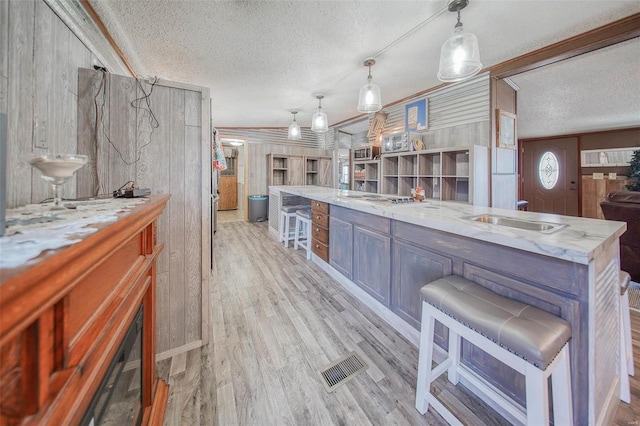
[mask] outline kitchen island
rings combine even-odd
[[[468,204],[438,201],[395,203],[391,196],[308,186],[270,186],[271,215],[277,214],[282,203],[290,195],[329,204],[329,227],[328,263],[313,255],[313,260],[416,345],[419,341],[420,307],[419,291],[422,286],[443,276],[453,274],[462,276],[507,297],[529,304],[564,318],[573,326],[570,343],[574,416],[576,424],[607,424],[613,418],[619,400],[618,351],[618,310],[619,238],[626,229],[625,223],[472,206]],[[524,405],[524,381],[517,373],[465,341],[462,354],[465,365],[479,380],[488,381],[517,404]],[[441,327],[438,333],[439,344],[446,344],[447,330]],[[467,382],[465,386],[477,392],[475,384]],[[277,218],[270,217],[270,224],[277,224]]]

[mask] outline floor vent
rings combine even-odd
[[[322,379],[322,382],[327,392],[332,392],[337,388],[367,369],[368,367],[359,357],[355,352],[351,352],[351,353],[332,363],[320,371],[319,373]]]

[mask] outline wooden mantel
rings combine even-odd
[[[156,260],[164,245],[156,242],[156,220],[163,210],[170,196],[153,196],[126,213],[120,213],[117,221],[97,224],[98,232],[82,236],[79,243],[56,250],[50,250],[20,267],[0,270],[0,425],[41,424],[78,424],[82,419],[138,310],[144,305],[142,345],[142,424],[161,424],[169,387],[155,375],[155,324]]]

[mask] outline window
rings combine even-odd
[[[541,184],[544,188],[549,190],[554,188],[557,183],[559,175],[559,165],[558,160],[555,154],[547,150],[541,157],[539,161],[538,168],[539,179]]]

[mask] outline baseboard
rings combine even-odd
[[[156,355],[156,362],[173,357],[184,352],[187,352],[191,350],[196,349],[202,346],[203,344],[202,340],[197,340],[181,346],[163,352]]]

